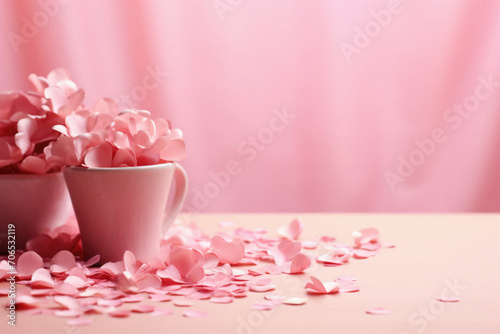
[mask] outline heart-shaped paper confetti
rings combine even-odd
[[[254,302],[250,308],[261,311],[269,311],[281,305],[305,305],[307,298],[300,297],[287,297],[278,292],[268,293],[277,289],[275,278],[268,275],[300,274],[310,267],[312,255],[308,250],[320,247],[328,252],[315,257],[317,262],[325,266],[343,265],[353,258],[368,258],[383,251],[376,229],[364,229],[355,234],[355,246],[335,243],[333,237],[323,237],[317,241],[301,242],[295,241],[301,234],[303,225],[299,220],[295,220],[280,229],[285,239],[266,236],[267,231],[263,228],[251,230],[240,228],[210,237],[193,224],[186,226],[174,226],[163,240],[160,253],[148,263],[138,262],[133,252],[125,251],[122,261],[105,263],[101,266],[93,266],[100,260],[98,255],[85,262],[79,260],[68,250],[59,250],[44,263],[42,257],[32,251],[21,253],[16,264],[20,289],[16,297],[18,306],[33,314],[48,314],[66,318],[77,326],[89,324],[91,320],[85,314],[104,315],[120,318],[129,316],[133,313],[147,313],[151,316],[164,316],[173,314],[172,310],[144,303],[145,299],[158,303],[170,303],[178,307],[188,307],[205,302],[224,304],[232,303],[235,298],[246,298],[249,294],[266,293],[263,300]],[[347,276],[338,277],[335,281],[324,282],[311,275],[305,287],[308,294],[328,294],[359,291],[355,278]],[[5,280],[11,265],[0,257],[0,280]],[[206,312],[187,309],[182,315],[189,318],[209,316]],[[386,314],[387,310],[376,308],[366,311],[371,314]],[[437,299],[444,302],[453,302],[461,299],[455,297]],[[8,295],[8,289],[2,289],[0,295]],[[59,238],[58,234],[50,238]]]
[[[340,292],[339,291],[340,288],[338,283],[334,281],[330,282],[323,282],[313,276],[310,276],[310,278],[311,282],[308,282],[305,287],[306,289],[309,293],[322,294],[328,294]]]
[[[284,237],[293,240],[297,240],[303,231],[304,225],[299,219],[295,219],[287,225],[279,227],[278,229],[278,233]]]
[[[234,265],[240,262],[244,258],[245,252],[245,248],[243,242],[238,240],[234,240],[229,242],[223,238],[219,236],[214,236],[211,241],[210,249],[219,259],[222,264],[227,263],[231,265]]]

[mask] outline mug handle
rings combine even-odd
[[[186,198],[187,192],[187,175],[184,169],[178,163],[174,163],[175,167],[174,175],[174,179],[176,184],[176,190],[175,188],[174,198],[170,208],[164,220],[162,227],[162,235],[164,235],[174,220],[180,212],[184,204]]]

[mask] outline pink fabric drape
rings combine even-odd
[[[72,72],[74,80],[86,89],[88,105],[101,95],[117,99],[122,106],[148,109],[156,116],[169,118],[175,126],[184,130],[189,158],[183,163],[190,177],[190,189],[186,209],[192,211],[365,211],[417,212],[500,211],[500,2],[496,0],[432,1],[380,0],[363,1],[295,0],[185,0],[181,1],[63,0],[16,1],[0,0],[0,90],[30,88],[26,77],[31,73],[46,75],[52,68],[65,67]]]

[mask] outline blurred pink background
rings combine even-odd
[[[92,104],[99,95],[114,98],[124,107],[148,109],[157,117],[165,117],[184,131],[189,158],[183,163],[190,177],[190,188],[185,210],[197,212],[247,211],[252,212],[342,211],[375,212],[445,212],[500,211],[500,0],[433,1],[381,0],[362,1],[298,0],[196,0],[136,1],[60,0],[20,1],[0,0],[0,90],[29,89],[28,74],[33,73],[45,76],[52,68],[65,67],[72,71],[73,79],[87,91],[86,104]]]

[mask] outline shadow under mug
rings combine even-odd
[[[182,208],[187,194],[187,176],[183,168],[175,163],[162,164],[133,167],[95,168],[73,167],[65,169],[63,172],[80,230],[85,259],[100,254],[100,263],[120,261],[123,257],[123,253],[127,250],[132,251],[138,260],[147,261],[159,253],[161,234],[166,232]],[[166,205],[173,178],[176,183],[174,197],[170,208],[165,212]]]

